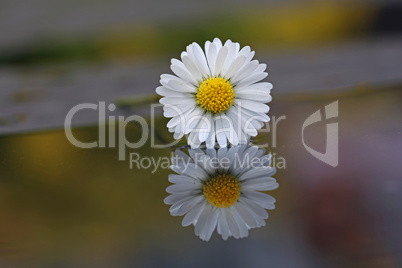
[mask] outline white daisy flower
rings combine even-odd
[[[207,41],[205,45],[205,53],[197,43],[192,43],[181,55],[181,60],[171,59],[171,69],[175,75],[163,74],[160,81],[162,85],[155,90],[162,97],[159,102],[164,105],[164,116],[171,119],[167,125],[169,131],[174,133],[174,138],[179,139],[188,134],[188,144],[193,148],[197,148],[205,141],[207,148],[213,148],[217,140],[220,147],[226,147],[228,143],[235,145],[246,144],[251,136],[256,136],[259,129],[270,120],[268,116],[269,106],[265,104],[271,101],[270,91],[273,84],[266,82],[259,82],[268,75],[265,71],[267,64],[261,64],[253,59],[255,53],[248,45],[240,49],[240,44],[227,40],[223,46],[219,38],[215,38],[213,42]]]
[[[171,215],[176,216],[185,215],[182,221],[182,226],[188,226],[192,224],[195,226],[195,234],[205,241],[209,240],[215,228],[225,241],[230,236],[237,238],[248,237],[248,229],[265,226],[265,221],[268,217],[267,209],[274,209],[276,200],[271,196],[257,191],[274,190],[279,186],[275,179],[271,177],[275,172],[275,168],[270,167],[271,155],[264,155],[264,150],[246,145],[234,146],[230,148],[209,149],[205,152],[200,149],[189,149],[190,156],[177,149],[176,156],[172,160],[173,164],[170,168],[180,175],[173,174],[169,175],[169,181],[174,183],[165,190],[172,195],[165,198],[164,203],[171,205],[170,210]]]

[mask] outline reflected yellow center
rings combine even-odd
[[[199,87],[196,96],[198,106],[199,105],[206,110],[210,112],[217,113],[223,112],[227,110],[233,103],[235,98],[233,87],[228,80],[220,77],[211,78],[211,77],[202,82]]]
[[[214,177],[204,183],[203,188],[203,193],[208,202],[214,206],[220,208],[226,208],[231,206],[236,203],[240,196],[240,189],[241,191],[240,183],[238,179],[228,174],[222,174]]]

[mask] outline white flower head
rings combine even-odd
[[[164,203],[171,205],[170,210],[171,215],[176,216],[185,215],[182,221],[182,226],[188,226],[192,224],[195,226],[195,234],[205,241],[210,239],[215,228],[225,241],[230,236],[237,238],[248,237],[248,229],[265,226],[265,221],[268,217],[267,209],[275,209],[275,200],[272,196],[259,192],[276,189],[279,185],[271,176],[275,173],[275,169],[271,167],[271,155],[264,155],[264,150],[245,145],[228,148],[209,149],[205,152],[200,149],[189,149],[190,156],[177,149],[176,156],[172,160],[173,164],[170,168],[180,175],[173,174],[169,175],[169,180],[172,184],[165,190],[172,195],[165,198]]]
[[[270,102],[272,98],[270,94],[273,84],[266,82],[259,82],[268,75],[265,71],[266,66],[253,59],[255,53],[247,45],[240,50],[240,44],[227,40],[223,45],[220,39],[216,38],[212,42],[208,41],[205,44],[205,53],[197,43],[191,43],[181,55],[181,61],[173,58],[170,66],[175,75],[165,74],[161,75],[160,85],[155,91],[162,96],[160,103],[164,105],[164,116],[171,119],[167,125],[169,131],[174,133],[174,138],[179,139],[188,134],[188,144],[193,148],[198,148],[203,141],[208,148],[213,148],[217,141],[220,147],[226,147],[229,143],[234,145],[246,144],[251,136],[256,136],[259,129],[270,120],[267,114],[270,107],[264,103]]]

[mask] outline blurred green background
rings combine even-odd
[[[309,267],[400,267],[402,263],[402,168],[399,163],[402,156],[401,122],[402,78],[402,6],[396,1],[194,1],[53,1],[5,1],[0,3],[0,86],[0,267]],[[278,123],[275,147],[272,132],[261,133],[256,140],[258,144],[270,143],[266,150],[286,160],[286,166],[275,174],[281,188],[270,193],[277,199],[277,208],[271,212],[266,227],[251,230],[247,239],[224,241],[215,234],[207,244],[194,235],[193,227],[181,227],[181,217],[172,217],[163,201],[166,194],[168,169],[130,169],[129,160],[119,161],[117,148],[80,149],[71,145],[64,134],[63,125],[67,112],[78,103],[125,100],[142,105],[119,108],[110,116],[140,114],[150,120],[150,104],[161,73],[169,73],[170,58],[178,58],[185,46],[194,41],[202,43],[215,37],[233,40],[256,51],[256,59],[268,65],[268,80],[274,84],[270,115],[274,118],[287,117]],[[310,114],[337,100],[339,101],[339,117],[313,125],[305,130],[305,143],[319,151],[324,151],[326,123],[339,122],[339,165],[335,168],[321,162],[306,151],[301,140],[302,124]],[[78,113],[73,121],[73,133],[81,142],[98,140],[97,112]],[[153,149],[148,141],[144,147],[126,150],[146,157],[170,157],[173,149]],[[156,122],[157,142],[170,141],[172,137],[165,127],[167,121],[159,115]],[[127,128],[126,135],[131,142],[140,139],[142,130],[136,123]]]

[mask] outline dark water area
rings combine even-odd
[[[256,137],[255,142],[272,154],[277,172],[274,176],[280,185],[278,190],[268,192],[277,199],[276,209],[271,211],[265,227],[250,230],[250,236],[245,239],[224,241],[215,233],[207,244],[194,235],[194,227],[181,227],[181,217],[172,217],[163,201],[168,194],[164,191],[168,185],[169,160],[173,153],[171,148],[152,148],[150,139],[139,149],[126,148],[126,160],[119,160],[119,148],[101,148],[83,149],[73,146],[68,140],[63,130],[0,137],[0,265],[4,267],[186,267],[224,266],[243,267],[266,265],[284,267],[346,266],[357,267],[396,267],[401,264],[402,238],[399,234],[401,223],[402,170],[400,164],[402,126],[400,122],[402,93],[399,86],[383,89],[357,90],[352,94],[329,96],[299,100],[293,98],[278,100],[272,103],[270,128]],[[306,150],[301,139],[302,125],[308,116],[337,99],[339,103],[339,117],[316,123],[304,129],[304,143],[315,150],[325,152],[326,123],[339,123],[339,166],[335,168],[318,160]],[[73,129],[74,137],[83,142],[99,141],[99,126]],[[139,125],[134,124],[127,127],[126,134],[130,142],[139,141],[142,131]],[[165,141],[172,138],[165,128],[166,120],[159,118],[156,123],[158,135]],[[275,120],[277,129],[275,136],[272,127]]]

